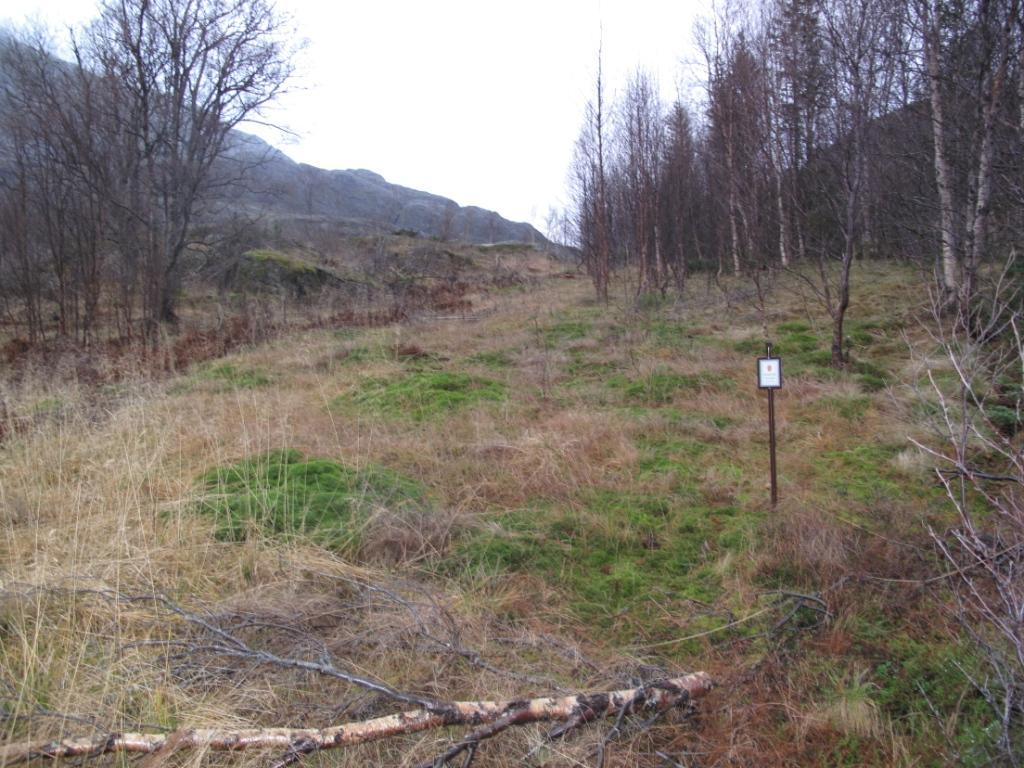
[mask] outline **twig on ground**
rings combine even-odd
[[[458,625],[448,611],[418,585],[414,587],[422,593],[433,611],[448,627],[450,639],[446,639],[431,632],[417,605],[404,597],[395,590],[361,579],[340,575],[331,575],[331,577],[345,582],[356,588],[379,594],[407,611],[417,626],[416,632],[424,638],[444,650],[462,658],[473,666],[496,675],[561,692],[568,693],[569,689],[562,687],[552,680],[501,668],[487,661],[478,651],[464,646],[459,637]]]
[[[605,762],[605,750],[608,744],[620,730],[622,724],[626,713],[626,706],[623,705],[613,726],[604,736],[598,746],[597,756],[596,760],[597,764],[597,768],[604,768]]]
[[[658,750],[655,755],[660,758],[666,763],[673,768],[687,768],[667,754]]]

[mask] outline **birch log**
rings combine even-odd
[[[483,725],[504,718],[511,726],[543,721],[589,721],[623,712],[661,711],[680,706],[709,692],[714,684],[707,673],[698,672],[683,677],[657,681],[638,688],[561,697],[548,697],[510,701],[478,701],[452,702],[449,712],[439,713],[417,710],[325,728],[183,729],[168,734],[148,733],[113,733],[94,738],[15,743],[0,747],[0,767],[39,759],[90,757],[117,752],[146,753],[201,748],[217,751],[272,748],[305,752],[349,746],[444,726]]]

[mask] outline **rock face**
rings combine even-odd
[[[243,177],[244,182],[231,190],[220,202],[227,204],[227,209],[286,221],[292,225],[304,221],[313,226],[325,223],[343,224],[347,230],[357,234],[403,231],[410,234],[475,243],[490,243],[511,241],[547,245],[546,240],[531,224],[512,222],[491,211],[472,206],[464,207],[447,198],[389,183],[380,175],[368,170],[326,170],[295,162],[257,137],[236,131],[233,144],[221,166],[225,174]]]

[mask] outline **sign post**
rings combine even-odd
[[[777,505],[778,499],[774,399],[774,391],[782,386],[781,358],[772,356],[772,343],[766,342],[766,356],[758,359],[758,388],[767,390],[768,400],[770,456],[771,504],[773,508]]]

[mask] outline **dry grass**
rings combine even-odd
[[[865,528],[904,537],[910,524],[891,530],[903,500],[869,497],[857,486],[841,497],[829,483],[845,465],[820,459],[853,447],[897,444],[907,433],[906,411],[881,395],[865,396],[852,377],[794,376],[778,398],[783,504],[776,514],[767,514],[764,404],[751,387],[752,357],[735,349],[759,327],[756,316],[725,324],[721,299],[698,295],[656,317],[594,306],[585,280],[564,280],[550,263],[529,263],[539,283],[528,292],[492,291],[478,299],[495,311],[473,322],[427,321],[342,335],[320,330],[296,335],[224,358],[231,374],[212,379],[195,372],[158,385],[135,379],[106,394],[40,373],[0,392],[17,427],[0,449],[0,694],[6,717],[0,730],[7,738],[89,732],[91,724],[46,713],[86,715],[103,728],[247,724],[325,724],[377,714],[389,706],[336,681],[209,658],[199,651],[195,628],[151,604],[113,601],[81,590],[100,589],[126,594],[165,594],[280,654],[310,656],[325,650],[350,670],[440,698],[513,697],[555,689],[611,686],[660,672],[706,668],[727,684],[707,705],[699,730],[678,720],[627,733],[608,747],[607,765],[664,765],[655,753],[705,752],[721,765],[828,762],[829,749],[850,736],[882,765],[904,748],[871,697],[870,671],[845,659],[853,644],[821,641],[820,655],[840,670],[824,683],[786,650],[802,636],[771,635],[780,612],[730,630],[729,623],[764,606],[765,591],[778,585],[823,592],[856,572],[863,554],[886,558]],[[198,478],[206,471],[282,447],[356,468],[380,465],[424,485],[433,505],[412,515],[380,506],[363,523],[359,548],[343,556],[307,542],[257,534],[233,543],[216,539],[212,520],[194,512]],[[553,533],[509,534],[504,521],[542,509],[546,525],[572,524],[627,551],[638,534],[593,501],[598,498],[673,499],[652,551],[686,541],[678,526],[691,508],[702,510],[693,572],[715,587],[710,602],[674,593],[654,575],[651,590],[611,617],[589,613],[556,568],[461,572],[451,554],[478,535],[550,537]],[[495,379],[510,395],[419,423],[331,406],[369,377],[396,377],[428,361]],[[596,727],[554,745],[531,727],[480,750],[480,766],[559,765],[590,764],[605,731]],[[409,765],[442,752],[451,734],[435,734],[360,748],[330,758],[338,765]],[[636,626],[639,640],[713,631],[701,640],[635,656],[635,643],[607,639]],[[921,465],[913,455],[894,450],[884,466],[893,483],[919,484]],[[660,401],[631,396],[628,384],[665,375],[681,383]],[[807,316],[800,298],[780,287],[771,314],[780,320]],[[836,608],[854,599],[848,591],[825,595]],[[741,544],[723,537],[728,524],[746,533]],[[161,642],[191,643],[184,657]],[[673,336],[675,326],[690,328],[693,337]],[[227,760],[194,754],[183,762]],[[510,365],[480,364],[501,354]]]

